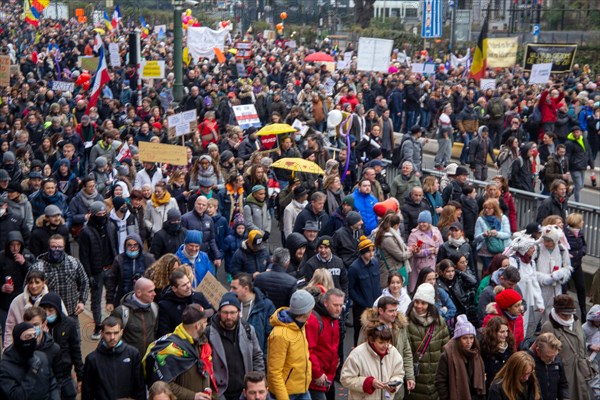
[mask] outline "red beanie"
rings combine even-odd
[[[501,309],[505,310],[516,303],[522,300],[522,296],[514,289],[505,289],[496,295],[496,302]]]

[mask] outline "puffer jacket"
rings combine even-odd
[[[376,215],[373,208],[378,201],[374,195],[370,194],[364,194],[359,191],[359,188],[356,188],[352,194],[354,201],[355,209],[361,214],[364,224],[363,228],[366,235],[370,235],[371,231],[375,229],[378,223]]]
[[[556,357],[548,364],[542,360],[530,350],[528,350],[529,355],[532,356],[535,362],[535,372],[540,389],[541,399],[570,399],[569,388],[569,383],[567,380],[563,363],[559,355]]]
[[[257,276],[254,282],[255,288],[259,288],[272,302],[275,308],[280,308],[289,305],[292,294],[297,290],[297,279],[288,274],[286,270],[281,266],[276,264],[272,264],[269,270]]]
[[[247,231],[258,230],[264,233],[271,231],[271,216],[268,207],[268,202],[264,201],[262,205],[255,200],[253,195],[251,193],[246,200],[246,204],[243,209],[244,219]]]
[[[447,327],[444,320],[441,316],[437,320],[430,322],[425,322],[418,318],[414,310],[409,313],[408,318],[409,324],[408,326],[409,338],[413,355],[413,362],[419,364],[419,375],[415,377],[416,384],[415,388],[406,398],[410,400],[437,400],[438,397],[434,382],[438,364],[443,350],[443,347],[450,339]],[[432,323],[435,324],[432,338],[429,345],[421,358],[419,357],[421,353],[419,348],[424,338],[425,338]]]
[[[110,243],[109,249],[104,249],[101,241],[101,237],[97,227],[89,223],[84,227],[78,239],[79,247],[79,258],[88,276],[96,275],[102,272],[105,265],[102,265],[103,256],[101,251],[111,251],[111,260],[118,254],[117,247],[118,249],[117,235],[115,226],[107,221],[105,225],[106,232]]]
[[[184,241],[188,229],[182,228],[175,232],[167,231],[164,227],[154,235],[151,242],[150,251],[154,256],[157,259],[168,253],[176,253],[180,246]]]
[[[133,300],[134,292],[128,292],[120,301],[120,306],[116,307],[111,315],[123,320],[124,313],[128,313],[127,322],[123,329],[123,341],[128,344],[136,348],[141,354],[145,354],[148,347],[156,338],[156,333],[158,326],[158,311],[158,304],[154,304],[146,308],[140,307],[138,303]]]
[[[192,292],[191,296],[183,297],[178,297],[169,286],[168,286],[159,304],[159,317],[157,337],[161,337],[166,334],[173,332],[178,325],[181,324],[182,318],[182,314],[186,306],[190,304],[198,304],[205,309],[214,308],[202,293],[198,292]]]
[[[266,269],[270,258],[269,251],[265,248],[255,252],[251,250],[247,247],[247,240],[242,242],[241,246],[233,255],[231,262],[231,274],[235,275],[241,272],[245,272],[251,274],[255,272],[264,272]]]
[[[332,318],[321,301],[317,300],[314,309],[306,323],[306,335],[309,346],[310,358],[312,365],[312,377],[320,377],[325,373],[329,382],[333,382],[335,377],[339,359],[338,351],[340,335],[339,318]],[[318,386],[313,381],[310,385],[310,389],[322,392],[326,392],[328,388],[324,386]],[[320,315],[320,322],[317,316]]]
[[[288,307],[281,307],[271,316],[270,321],[273,328],[268,340],[267,366],[268,364],[267,378],[269,389],[276,399],[288,399],[289,395],[307,393],[312,379],[312,364],[309,358],[309,348],[305,333],[306,324],[301,329],[292,318]]]
[[[477,284],[476,278],[471,273],[463,273],[462,271],[456,270],[454,279],[450,281],[440,276],[437,280],[438,287],[446,291],[457,308],[456,315],[464,314],[473,315],[474,311],[473,307],[474,295],[474,290]]]
[[[175,254],[178,258],[182,264],[187,264],[191,266],[195,277],[192,281],[192,285],[195,289],[198,286],[208,272],[215,275],[215,271],[214,266],[210,261],[207,254],[201,251],[198,254],[194,260],[190,259],[184,254],[185,244],[182,244],[179,248]]]
[[[362,234],[362,229],[356,232],[346,224],[346,226],[336,231],[332,238],[331,244],[332,252],[341,258],[347,268],[358,258],[358,249],[359,239]]]
[[[348,283],[350,297],[356,305],[366,308],[370,307],[377,298],[381,295],[381,291],[379,283],[379,263],[377,259],[373,258],[366,265],[362,257],[358,257],[350,266],[348,270]]]
[[[389,345],[387,354],[382,358],[375,352],[367,341],[356,347],[348,356],[342,368],[340,380],[341,384],[349,390],[348,399],[355,400],[378,400],[387,398],[384,391],[380,390],[375,390],[372,385],[373,378],[383,382],[404,381],[404,367],[403,360],[397,349],[391,345]]]
[[[208,255],[211,260],[223,258],[221,252],[217,246],[216,239],[214,221],[208,214],[199,215],[194,209],[182,216],[181,221],[182,227],[191,230],[197,230],[202,232],[202,243],[200,246],[200,250]]]

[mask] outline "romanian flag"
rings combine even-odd
[[[113,30],[112,21],[109,17],[105,10],[103,14],[103,22],[104,22],[106,26],[108,31],[112,31]]]
[[[489,9],[488,10],[488,14],[485,19],[482,27],[474,53],[470,71],[470,78],[474,78],[477,81],[485,77],[485,74],[487,66],[487,47],[488,31]]]
[[[49,4],[49,0],[24,0],[23,13],[23,19],[28,23],[36,27],[39,27],[39,22],[40,16],[43,11]]]

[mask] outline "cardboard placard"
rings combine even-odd
[[[52,86],[52,90],[57,91],[59,90],[63,92],[73,92],[75,84],[72,82],[53,81]]]
[[[11,68],[10,56],[6,55],[2,55],[1,57],[0,55],[0,86],[4,86],[5,87],[10,86],[10,66]]]
[[[543,63],[541,64],[536,64],[532,65],[531,70],[530,78],[529,80],[529,84],[537,84],[544,85],[548,83],[552,69],[553,63]]]
[[[236,55],[237,58],[242,58],[249,59],[252,55],[252,43],[250,42],[236,42],[234,47],[238,50],[237,54]]]
[[[116,67],[122,66],[121,65],[121,60],[119,52],[119,47],[117,43],[110,43],[109,46],[110,62],[111,66]]]
[[[80,56],[78,62],[81,69],[86,70],[90,72],[94,72],[98,69],[99,57],[85,56]]]
[[[242,129],[246,129],[252,126],[256,128],[261,128],[261,123],[254,105],[252,104],[248,104],[246,105],[240,105],[232,107],[238,124]]]
[[[216,279],[212,273],[208,272],[200,283],[195,289],[198,292],[202,293],[206,298],[213,306],[216,310],[218,308],[222,298],[224,294],[229,291]]]
[[[166,163],[174,165],[187,165],[187,160],[186,147],[177,145],[172,145],[139,141],[139,157],[141,161],[148,162],[153,162]]]

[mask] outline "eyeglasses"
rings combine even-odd
[[[63,246],[50,246],[49,249],[55,251],[63,250],[66,248]]]

